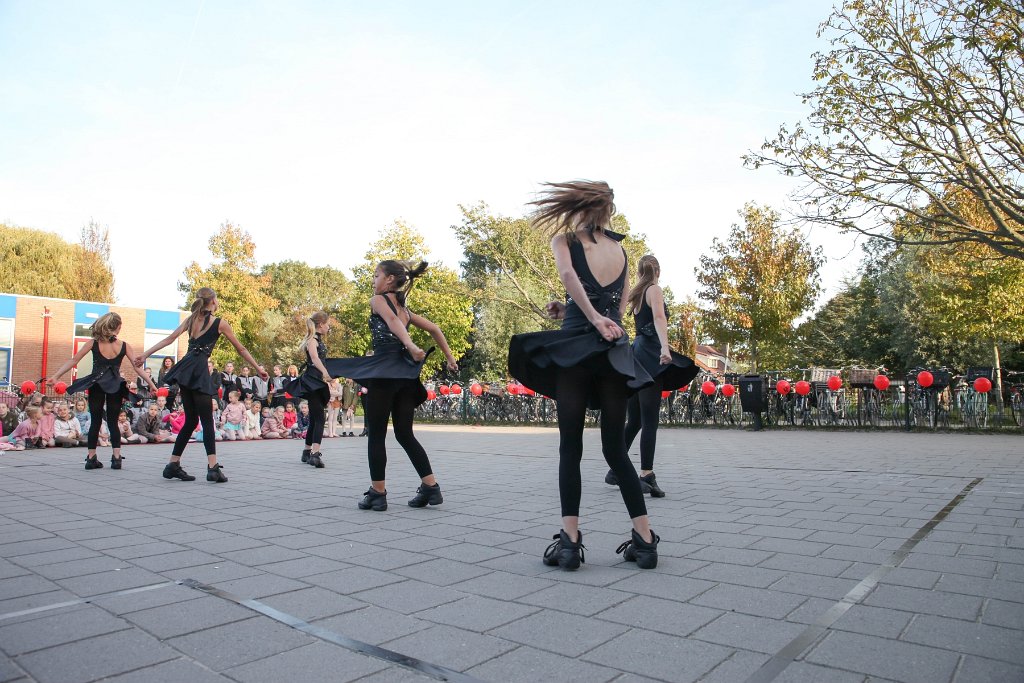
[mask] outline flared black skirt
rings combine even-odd
[[[177,384],[179,388],[183,388],[200,393],[216,396],[219,387],[215,385],[208,367],[208,357],[197,354],[187,354],[184,358],[176,364],[165,374],[164,383],[171,385]]]
[[[321,399],[325,404],[329,398],[329,385],[317,374],[313,374],[309,372],[305,372],[290,382],[285,384],[284,391],[296,398],[307,398],[313,395],[319,395]]]
[[[396,380],[410,380],[410,390],[415,391],[418,398],[416,406],[427,400],[427,391],[420,381],[420,376],[423,366],[430,354],[434,351],[433,347],[427,351],[427,355],[422,361],[414,361],[404,348],[397,346],[393,348],[375,349],[374,355],[349,358],[328,359],[324,361],[325,366],[332,377],[350,378],[372,392],[377,381]]]
[[[71,395],[96,387],[108,395],[116,395],[122,398],[128,397],[128,390],[126,382],[114,368],[107,367],[99,371],[76,379],[67,389],[67,393]]]
[[[672,361],[664,365],[660,364],[660,343],[657,338],[644,335],[639,335],[633,343],[634,356],[652,378],[660,379],[662,389],[671,391],[681,388],[693,380],[699,372],[698,366],[688,357],[670,350]]]

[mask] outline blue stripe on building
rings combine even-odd
[[[163,311],[146,309],[146,321],[145,325],[147,329],[156,330],[165,330],[169,331],[177,328],[181,321],[180,312],[174,311]]]
[[[16,307],[17,297],[12,295],[0,295],[0,318],[16,318]]]
[[[90,325],[96,321],[99,317],[109,312],[110,305],[81,302],[75,302],[75,324],[83,324]]]

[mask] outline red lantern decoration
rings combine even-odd
[[[32,380],[27,380],[22,383],[21,388],[21,394],[25,395],[34,393],[36,390],[36,385]]]
[[[67,386],[65,382],[61,381],[56,383],[54,387],[55,392],[59,395],[65,394],[67,390]]]
[[[440,384],[438,388],[438,392],[443,396],[449,395],[451,390],[449,386],[444,384]]]
[[[662,391],[661,393],[661,397],[662,399],[666,399],[671,395],[671,391]]]
[[[884,391],[890,387],[890,381],[888,377],[884,375],[877,375],[874,379],[873,383],[875,388],[880,391]]]
[[[992,384],[990,380],[986,377],[979,377],[974,380],[973,386],[976,391],[982,393],[988,393],[992,388]]]
[[[427,399],[431,401],[435,400],[437,395],[436,394],[434,390],[430,389],[431,390],[427,390]]]
[[[716,385],[711,381],[705,381],[701,386],[702,393],[709,396],[714,394],[716,390]]]
[[[222,399],[223,399],[224,394],[224,390],[223,386],[218,389],[218,397]],[[286,396],[290,398],[290,395],[286,393]]]
[[[682,392],[688,392],[691,385],[687,384],[685,385],[678,390]]]
[[[525,386],[521,388],[521,393],[522,393],[529,397],[532,397],[536,395],[535,391]]]
[[[735,387],[731,384],[727,383],[722,386],[722,392],[725,397],[729,397],[733,396],[735,392]]]
[[[451,393],[454,395],[459,395],[462,393],[462,389],[461,385],[455,384],[454,383],[451,387]]]
[[[789,381],[783,379],[778,381],[776,385],[776,390],[778,394],[783,395],[787,395],[791,390],[791,385]]]
[[[934,378],[931,372],[926,371],[922,371],[918,373],[917,378],[918,383],[921,387],[926,388],[930,387],[934,382]]]
[[[482,386],[478,383],[473,383],[470,388],[471,394],[474,396],[481,396],[483,392]]]
[[[291,399],[294,397],[288,392],[285,392],[284,395],[286,398]],[[364,387],[363,393],[366,393]]]
[[[156,395],[159,397],[169,397],[169,389],[166,387],[161,387],[157,389]]]
[[[827,384],[828,388],[833,391],[838,391],[842,386],[842,380],[838,375],[834,375],[828,378]]]
[[[796,393],[801,396],[806,396],[810,393],[811,387],[807,381],[801,380],[796,383],[795,388]]]

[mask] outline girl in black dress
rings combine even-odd
[[[627,453],[636,436],[640,432],[641,470],[641,485],[644,493],[650,493],[652,497],[664,497],[665,493],[658,484],[653,469],[654,457],[662,391],[677,389],[689,383],[697,374],[698,368],[690,358],[672,351],[668,344],[667,325],[668,311],[659,282],[661,265],[653,255],[645,255],[638,261],[638,280],[627,298],[627,304],[634,316],[637,336],[633,343],[633,353],[655,382],[631,397],[627,406],[627,419],[625,431]],[[607,484],[618,485],[618,478],[610,469],[605,480]]]
[[[51,384],[80,362],[91,351],[93,364],[91,373],[78,379],[67,388],[69,395],[88,390],[88,400],[90,423],[87,439],[87,458],[85,464],[87,470],[103,468],[97,458],[96,450],[105,410],[112,449],[111,469],[121,469],[122,464],[120,431],[118,427],[118,418],[123,401],[128,394],[127,384],[120,374],[121,364],[127,356],[131,360],[133,353],[131,345],[117,339],[123,323],[118,313],[110,312],[100,317],[92,326],[92,339],[81,347],[74,357],[61,366],[46,383]],[[149,384],[152,390],[157,390],[149,376],[143,373],[139,375]]]
[[[318,311],[307,319],[307,334],[299,348],[306,353],[306,361],[301,375],[285,386],[285,390],[296,398],[306,398],[309,418],[309,424],[305,437],[306,448],[302,451],[301,461],[317,468],[324,468],[320,452],[325,422],[325,410],[330,397],[330,387],[331,378],[324,363],[327,359],[327,349],[322,337],[329,332],[328,315],[323,311]]]
[[[385,260],[376,267],[373,280],[374,294],[370,301],[371,313],[369,320],[373,354],[364,357],[327,360],[329,375],[349,377],[367,388],[364,406],[366,427],[368,431],[368,455],[371,484],[359,506],[363,509],[382,511],[387,509],[385,473],[387,460],[385,442],[388,421],[391,417],[395,436],[412,462],[421,480],[417,493],[408,503],[411,507],[442,504],[443,498],[425,451],[413,434],[413,414],[416,407],[426,400],[426,390],[418,378],[427,354],[411,340],[407,327],[412,324],[428,332],[442,350],[451,371],[457,371],[457,365],[443,333],[437,325],[406,308],[406,298],[414,280],[425,272],[427,265],[424,261],[413,267],[405,261]]]
[[[141,367],[150,355],[174,341],[187,330],[190,336],[187,354],[165,374],[165,382],[178,385],[185,416],[184,425],[177,435],[170,459],[163,472],[163,477],[167,479],[177,478],[183,481],[194,481],[195,477],[188,474],[180,465],[181,456],[197,425],[201,425],[204,444],[208,458],[207,481],[222,483],[228,481],[217,459],[215,448],[216,430],[212,413],[212,402],[218,391],[211,376],[208,363],[213,349],[221,334],[228,339],[242,358],[255,367],[260,377],[267,378],[267,374],[236,337],[229,323],[212,315],[218,308],[216,293],[210,288],[205,287],[198,290],[196,299],[191,306],[191,315],[179,325],[176,330],[135,359],[136,366]]]
[[[551,246],[558,271],[567,292],[566,304],[553,302],[547,306],[550,316],[564,320],[561,329],[512,336],[509,352],[509,373],[524,385],[557,401],[559,433],[559,490],[561,502],[562,528],[544,554],[544,563],[573,571],[585,560],[579,522],[584,423],[588,406],[601,409],[602,450],[606,461],[619,478],[621,493],[633,526],[631,539],[618,546],[625,559],[645,569],[657,566],[658,536],[651,531],[638,475],[628,459],[623,432],[628,396],[652,380],[637,362],[620,323],[625,305],[623,293],[627,286],[628,268],[625,251],[619,243],[623,236],[608,230],[614,210],[613,192],[605,182],[577,181],[551,184],[535,204],[534,225],[552,235]]]

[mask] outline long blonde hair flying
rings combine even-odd
[[[551,236],[564,232],[570,241],[575,239],[575,233],[580,227],[598,231],[608,228],[616,209],[614,202],[614,193],[606,181],[577,180],[560,183],[543,183],[546,188],[537,200],[529,203],[536,207],[530,217],[533,226]]]

